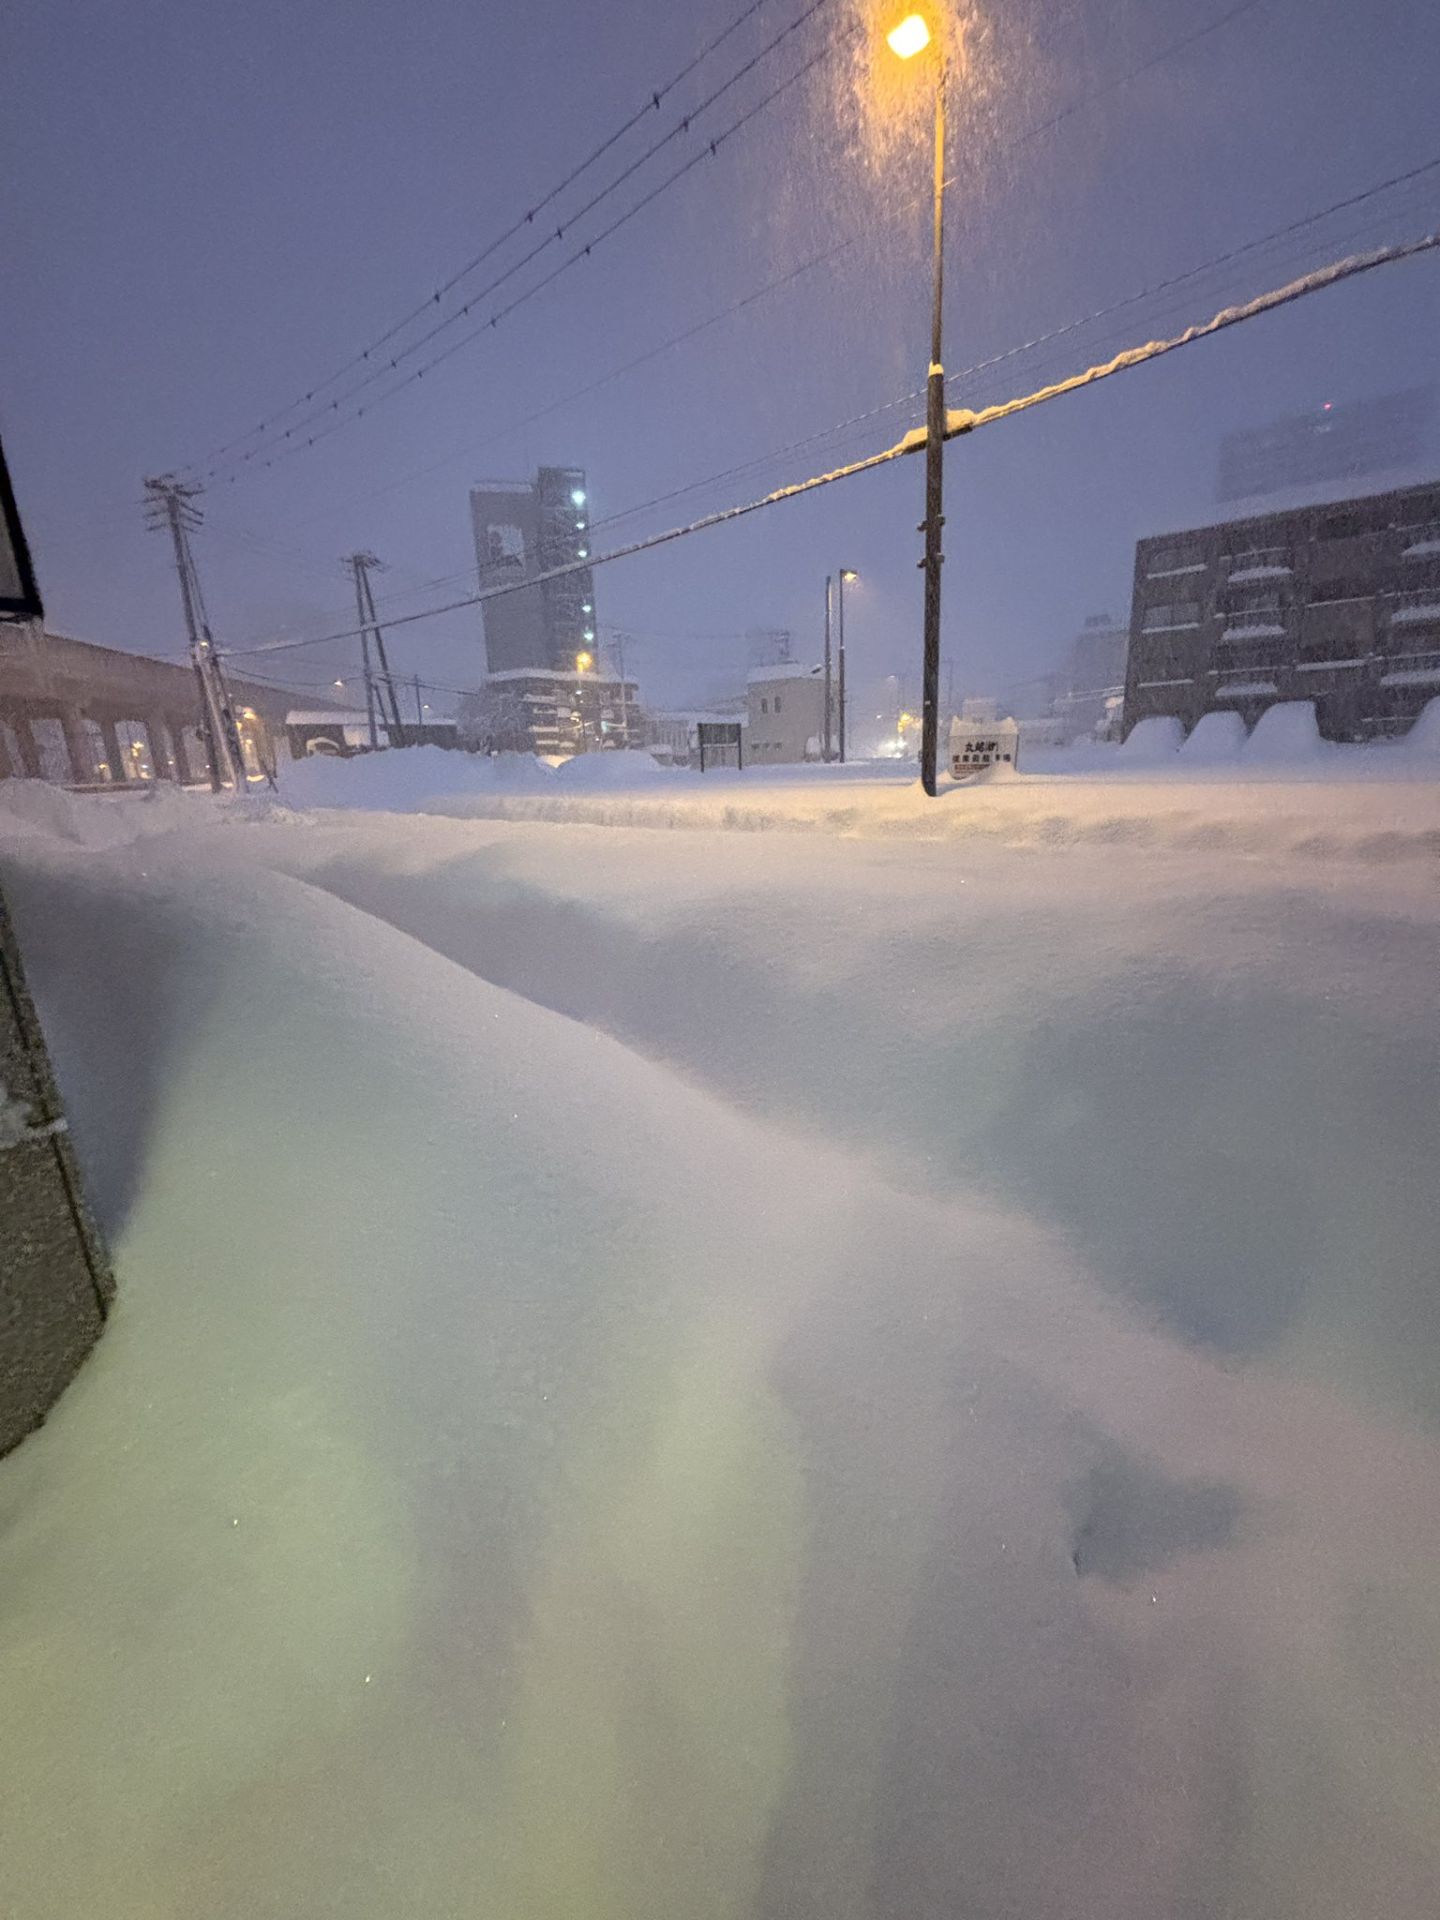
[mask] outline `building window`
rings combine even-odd
[[[1173,547],[1157,549],[1147,557],[1147,577],[1154,578],[1180,573],[1204,571],[1206,564],[1193,549]]]
[[[774,698],[774,712],[778,715],[781,711],[781,696],[777,694]]]
[[[1342,512],[1329,515],[1321,521],[1317,531],[1319,540],[1330,540],[1352,538],[1362,534],[1366,531],[1364,519],[1360,514],[1352,512]]]
[[[1228,594],[1225,599],[1226,612],[1232,617],[1270,613],[1278,613],[1282,608],[1282,598],[1277,590],[1238,592]]]
[[[85,776],[88,780],[96,782],[109,782],[115,777],[109,763],[103,730],[98,722],[85,717],[81,723],[81,734],[88,763]]]
[[[68,784],[73,778],[69,749],[62,721],[57,717],[43,717],[31,720],[31,732],[42,779],[59,784]]]
[[[127,781],[148,782],[155,778],[155,769],[145,729],[141,722],[123,720],[116,723],[115,731],[120,752],[119,777]]]
[[[762,715],[768,715],[769,709],[768,700],[762,697],[760,704]]]
[[[21,779],[25,774],[25,764],[16,730],[7,722],[0,719],[0,778],[11,776]]]
[[[1200,624],[1201,609],[1198,601],[1184,601],[1150,606],[1144,611],[1143,626],[1146,631],[1165,631],[1196,627]]]
[[[525,552],[523,530],[514,524],[491,524],[487,530],[487,550],[490,564],[497,566],[523,566]]]

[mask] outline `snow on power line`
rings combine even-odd
[[[949,409],[946,418],[946,439],[956,438],[1096,384],[1344,281],[1440,249],[1439,229],[1418,239],[1337,260],[1169,337],[1124,350],[1108,361],[1027,394],[980,410]],[[547,582],[628,558],[861,474],[924,449],[926,428],[911,429],[897,442],[832,470],[777,488],[755,500],[721,509],[691,522],[585,558],[469,594],[438,607],[392,616],[385,624],[390,627],[407,625],[494,600]],[[275,653],[357,637],[361,629],[351,627],[306,640],[279,640],[227,651],[233,656]]]

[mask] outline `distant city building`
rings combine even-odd
[[[533,482],[494,482],[475,487],[470,495],[480,589],[503,587],[589,558],[590,518],[585,471],[577,468],[541,467]],[[488,672],[493,675],[524,669],[566,672],[581,652],[594,650],[597,630],[593,578],[586,566],[481,604]]]
[[[1130,629],[1107,613],[1090,615],[1073,643],[1050,710],[1062,721],[1062,738],[1066,742],[1089,735],[1105,736],[1122,707]]]
[[[1209,711],[1236,711],[1250,726],[1266,708],[1281,701],[1314,700],[1321,733],[1332,740],[1352,740],[1402,733],[1440,688],[1440,481],[1421,486],[1146,539],[1137,548],[1123,722],[1126,733],[1142,718],[1173,714],[1189,729]]]
[[[1435,414],[1435,389],[1427,387],[1339,404],[1325,401],[1307,411],[1226,435],[1221,444],[1217,497],[1222,503],[1287,490],[1328,486],[1390,471],[1396,477],[1425,459]]]
[[[568,757],[582,752],[637,747],[645,744],[646,726],[635,683],[592,670],[572,670],[568,672],[522,669],[490,674],[479,689],[463,698],[459,714],[461,744],[483,752],[515,751]]]
[[[749,765],[796,764],[821,758],[825,724],[823,675],[820,667],[795,663],[752,668],[747,677],[747,727],[745,757]]]

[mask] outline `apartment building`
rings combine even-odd
[[[1248,725],[1278,701],[1314,700],[1321,734],[1338,741],[1404,734],[1428,700],[1440,694],[1440,486],[1439,482],[1149,538],[1137,545],[1124,704],[1124,731],[1146,717],[1173,715],[1189,728],[1210,711],[1237,711]]]

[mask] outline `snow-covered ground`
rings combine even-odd
[[[119,1268],[121,1302],[106,1338],[45,1429],[0,1467],[1,1911],[17,1920],[435,1915],[1032,1920],[1431,1920],[1440,1872],[1440,1190],[1437,763],[1373,754],[1323,765],[1051,772],[920,800],[897,774],[583,779],[423,753],[296,769],[283,804],[84,800],[0,786],[0,861]]]

